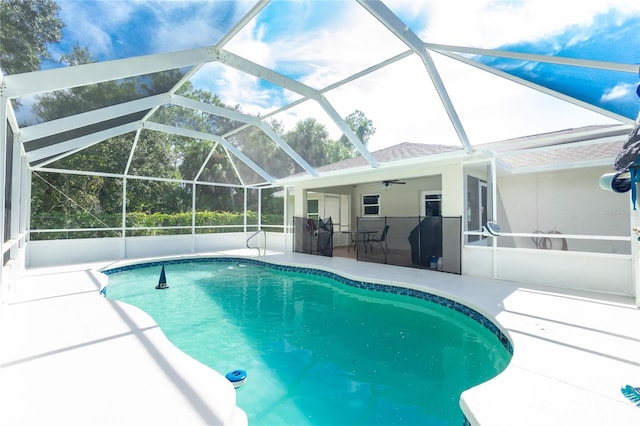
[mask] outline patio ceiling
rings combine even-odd
[[[581,36],[568,41],[569,31],[492,46],[480,37],[468,39],[466,45],[435,43],[429,36],[439,19],[437,6],[425,8],[431,15],[413,14],[405,2],[356,0],[350,2],[221,2],[228,6],[233,3],[234,11],[221,20],[219,2],[174,2],[172,34],[167,43],[146,43],[157,34],[123,30],[142,19],[139,3],[117,2],[130,9],[129,19],[113,26],[111,41],[118,40],[126,49],[106,49],[95,63],[66,67],[50,63],[41,71],[3,76],[3,96],[11,101],[9,117],[18,129],[16,133],[32,169],[55,168],[56,162],[116,136],[131,135],[128,167],[110,172],[114,177],[135,174],[129,167],[143,132],[161,132],[208,143],[209,154],[197,174],[182,179],[207,182],[201,171],[215,152],[229,157],[238,184],[245,186],[278,186],[289,179],[265,159],[255,157],[244,142],[250,129],[260,131],[310,178],[332,171],[292,148],[272,126],[272,119],[290,125],[297,119],[312,116],[338,137],[344,134],[368,168],[379,167],[370,150],[403,142],[452,145],[471,153],[477,144],[531,134],[590,124],[634,123],[639,107],[636,95],[640,58],[639,49],[623,49],[638,44],[640,34],[628,31],[640,22],[640,7],[622,16],[622,8],[610,7],[595,14],[595,21],[579,26]],[[166,71],[171,78],[164,91],[134,93],[126,100],[104,105],[93,103],[91,108],[43,120],[29,112],[40,96],[89,85],[126,81],[136,76],[148,80]],[[372,139],[367,148],[343,118],[356,109],[370,117],[383,139]],[[222,117],[234,123],[234,128],[221,133],[191,126],[180,119],[189,110],[208,117]],[[74,27],[88,10],[75,2],[60,1],[62,15],[67,21],[69,37],[83,30]],[[185,84],[213,93],[233,109],[195,100],[178,94]],[[201,37],[188,37],[196,29],[184,25],[206,11],[203,21],[213,22]],[[505,21],[484,23],[485,30],[499,32]],[[97,9],[116,2],[84,2]],[[528,25],[535,26],[542,17],[532,17]],[[519,110],[512,118],[506,119],[507,110]],[[456,22],[450,22],[452,34],[456,33]],[[513,90],[513,97],[505,98],[504,93]],[[167,7],[151,2],[147,7]],[[564,114],[568,120],[557,121]]]

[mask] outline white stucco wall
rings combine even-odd
[[[630,219],[630,194],[618,194],[600,189],[598,185],[598,179],[602,174],[610,172],[610,168],[604,167],[589,168],[530,174],[499,176],[497,181],[498,191],[498,221],[503,232],[523,233],[556,231],[564,234],[629,236],[631,232]],[[568,240],[569,250],[590,250],[608,253],[630,254],[630,244],[627,242]],[[508,237],[502,238],[498,241],[502,247],[535,247],[531,239],[521,238],[516,241]]]
[[[417,216],[420,214],[421,192],[427,190],[441,190],[441,180],[440,175],[436,175],[417,179],[411,179],[403,180],[407,184],[392,184],[386,191],[384,185],[380,182],[376,182],[358,185],[353,189],[352,205],[353,219],[355,224],[355,217],[363,217],[362,206],[362,195],[380,195],[380,216],[394,216],[398,217]]]
[[[251,234],[239,233],[232,233],[161,236],[117,238],[53,240],[49,241],[30,241],[27,246],[26,267],[37,267],[73,264],[102,261],[143,258],[150,257],[207,253],[242,249],[246,249],[246,239]],[[292,250],[291,234],[276,233],[266,233],[266,250],[283,252]],[[258,246],[263,250],[263,236],[250,246]]]
[[[510,281],[577,290],[589,291],[626,296],[635,296],[635,289],[632,274],[632,257],[628,255],[607,254],[546,250],[502,248],[495,249],[487,247],[465,246],[463,250],[463,270],[465,275],[489,277]],[[494,255],[497,262],[496,275],[493,274]]]

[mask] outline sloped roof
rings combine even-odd
[[[616,125],[614,126],[589,126],[578,129],[567,129],[562,131],[530,136],[481,145],[479,149],[485,150],[498,158],[501,167],[512,173],[520,173],[547,170],[554,170],[590,166],[596,166],[611,165],[627,139],[632,127],[627,125]]]
[[[532,151],[500,157],[501,165],[504,169],[507,165],[509,171],[522,173],[527,172],[556,170],[580,167],[584,167],[588,165],[595,166],[610,165],[613,170],[613,161],[625,142],[622,138],[620,140],[598,144],[570,146],[564,145],[555,146],[558,149]]]
[[[571,169],[581,167],[613,165],[613,161],[627,139],[632,127],[625,125],[603,126],[587,126],[576,129],[567,129],[556,132],[528,136],[479,145],[476,150],[498,158],[498,166],[510,173],[522,173],[549,170]],[[440,155],[454,152],[465,153],[462,148],[449,145],[423,144],[406,142],[372,152],[372,156],[381,164],[392,166],[394,162],[398,162],[398,167],[402,168],[406,163],[402,161],[423,158],[425,162],[436,159]],[[319,172],[328,173],[366,166],[366,161],[359,156],[318,168]]]
[[[487,150],[498,153],[509,152],[526,149],[541,148],[548,146],[555,146],[580,142],[590,142],[599,143],[602,139],[612,137],[616,138],[622,135],[627,135],[631,132],[632,126],[625,124],[618,125],[594,125],[536,134],[487,143],[475,147],[480,150]]]
[[[379,163],[387,163],[414,158],[431,156],[456,151],[461,152],[465,151],[460,147],[448,145],[424,144],[406,142],[378,150],[371,153],[374,159]],[[330,164],[317,169],[321,172],[328,172],[357,167],[366,166],[367,162],[361,157],[357,157]]]

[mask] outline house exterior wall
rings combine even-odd
[[[376,180],[372,178],[370,182],[355,185],[352,195],[352,220],[355,224],[356,217],[362,217],[362,194],[380,194],[381,209],[380,216],[394,216],[403,217],[420,215],[421,209],[421,191],[442,191],[442,216],[462,216],[464,199],[462,164],[458,162],[440,166],[430,167],[426,170],[422,169],[423,176],[403,178],[396,178],[407,183],[403,185],[393,184],[386,192],[381,180]],[[386,176],[385,179],[393,179],[397,176]]]
[[[442,212],[443,216],[464,216],[464,180],[463,167],[462,163],[456,163],[442,169],[441,173],[443,196],[443,201]]]
[[[600,189],[598,182],[600,175],[610,172],[610,167],[592,167],[568,170],[497,176],[497,219],[503,233],[559,232],[566,235],[608,236],[628,238],[631,232],[630,194],[617,194]],[[463,246],[463,274],[488,277],[511,281],[629,296],[636,296],[630,241],[573,239],[550,239],[551,249],[537,249],[532,237],[515,237],[504,235],[497,238],[497,247]],[[563,242],[567,249],[563,250]]]
[[[473,176],[486,182],[489,199],[487,205],[489,219],[496,218],[504,233],[522,233],[558,231],[564,234],[630,237],[630,219],[629,194],[616,194],[600,189],[598,182],[601,175],[610,172],[610,167],[594,167],[511,175],[499,172],[496,181],[496,215],[493,214],[493,186],[490,160],[479,158],[422,169],[428,176],[397,177],[406,185],[392,185],[387,192],[375,171],[366,183],[356,182],[352,185],[345,181],[341,182],[342,187],[308,188],[321,193],[352,191],[352,225],[362,213],[362,194],[380,194],[381,216],[411,216],[420,214],[420,193],[426,190],[441,190],[443,195],[443,216],[466,216],[466,176]],[[467,245],[463,247],[462,273],[466,275],[489,277],[511,281],[630,296],[635,294],[632,259],[629,241],[567,239],[568,250],[536,250],[531,238],[502,236],[497,240],[498,246]],[[387,173],[383,179],[390,179],[398,176]],[[485,244],[493,242],[491,238],[482,240]]]
[[[380,216],[395,216],[399,217],[416,216],[420,215],[421,192],[426,190],[430,191],[435,190],[442,190],[441,175],[436,175],[413,179],[400,179],[407,184],[392,184],[386,191],[384,185],[380,182],[376,182],[358,185],[353,189],[352,204],[352,223],[355,223],[356,217],[363,217],[362,204],[362,199],[363,195],[371,195],[376,194],[380,195]]]
[[[610,167],[595,167],[551,172],[501,176],[497,178],[498,198],[498,221],[503,232],[520,233],[530,233],[538,231],[545,233],[553,231],[565,234],[586,235],[627,236],[631,235],[630,194],[618,194],[600,189],[598,185],[598,179],[602,174],[610,172]],[[630,254],[630,245],[628,241],[597,241],[570,239],[566,241],[569,250],[587,251],[617,254]],[[529,238],[514,238],[504,236],[499,238],[499,246],[504,247],[535,248],[534,242]],[[553,240],[554,248],[560,248],[561,240]]]

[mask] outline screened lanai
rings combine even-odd
[[[58,22],[47,30],[59,33],[47,40],[36,64],[23,65],[11,51],[2,51],[2,159],[4,264],[25,265],[25,245],[36,240],[141,238],[109,248],[106,255],[121,258],[156,235],[191,236],[184,244],[198,252],[197,235],[236,234],[234,244],[243,245],[247,236],[260,229],[286,235],[292,216],[307,213],[295,185],[340,174],[327,165],[355,157],[365,162],[356,169],[364,175],[385,169],[371,153],[404,142],[453,147],[471,156],[487,143],[583,126],[633,124],[638,113],[638,53],[640,9],[634,2],[620,1],[585,3],[579,11],[556,4],[551,12],[542,2],[468,3],[465,8],[450,2],[361,1],[85,2],[44,2],[54,8]],[[18,2],[4,2],[5,21],[17,25],[27,15],[19,13]],[[7,46],[19,48],[27,37],[5,24],[3,36]]]

